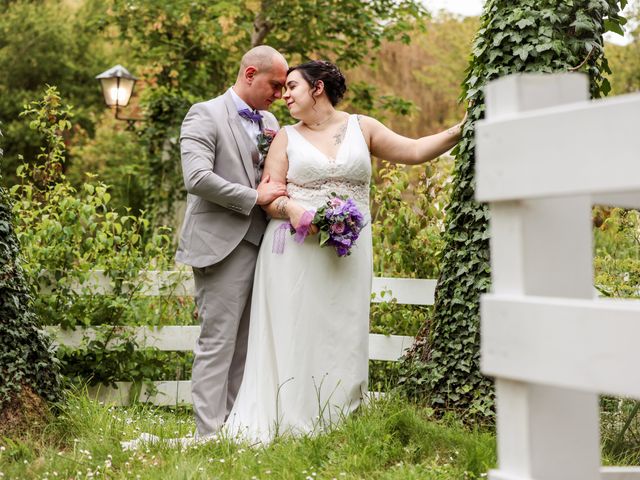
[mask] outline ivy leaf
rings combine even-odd
[[[560,22],[560,17],[552,10],[544,10],[541,15],[543,19],[547,19],[551,22],[549,23],[555,24]]]
[[[553,48],[553,44],[550,42],[546,43],[545,43],[537,45],[536,46],[535,48],[537,52],[543,52],[549,50]]]
[[[492,50],[489,56],[489,62],[490,64],[494,62],[498,57],[503,56],[503,52],[500,50],[495,49],[493,50]]]
[[[624,31],[620,23],[616,21],[610,19],[606,19],[604,20],[605,32],[606,32],[610,31],[618,34],[622,36],[624,36]]]
[[[515,49],[513,53],[518,56],[524,61],[528,58],[529,54],[529,52],[533,49],[533,45],[526,44],[526,45],[519,46],[521,47]]]
[[[528,26],[534,26],[536,22],[532,18],[528,17],[524,17],[526,18],[523,18],[517,22],[516,23],[516,27],[517,25],[520,29],[524,29]]]
[[[594,25],[587,17],[583,15],[578,17],[570,26],[575,27],[576,33],[580,33],[591,32],[594,30]]]

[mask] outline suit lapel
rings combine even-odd
[[[243,127],[234,102],[230,92],[226,92],[224,95],[225,104],[228,112],[228,119],[229,125],[240,155],[246,173],[252,187],[256,188],[255,173],[252,158],[252,147],[250,144],[250,139]]]

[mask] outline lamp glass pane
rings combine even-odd
[[[126,106],[130,99],[135,81],[130,79],[119,78],[106,78],[101,80],[102,88],[106,104],[110,107],[121,106]]]

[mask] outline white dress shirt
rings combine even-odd
[[[258,122],[254,122],[240,116],[244,129],[247,133],[253,142],[253,143],[257,145],[257,137],[261,132]],[[235,104],[238,110],[246,109],[253,110],[246,102],[239,97],[231,86],[230,91]]]

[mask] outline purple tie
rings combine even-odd
[[[262,116],[257,110],[255,111],[248,108],[238,110],[238,113],[241,117],[246,119],[252,122],[260,124],[261,121],[263,117]]]

